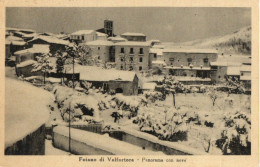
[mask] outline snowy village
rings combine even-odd
[[[79,30],[69,33],[39,32],[35,30],[13,27],[6,27],[5,44],[5,155],[251,155],[251,26],[245,27],[232,33],[203,40],[198,40],[175,44],[151,38],[142,32],[126,32],[118,34],[115,25],[121,23],[105,17],[102,21],[103,27]]]

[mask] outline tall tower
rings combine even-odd
[[[111,20],[106,19],[105,21],[104,19],[104,30],[105,32],[108,36],[109,37],[113,36],[113,21]]]

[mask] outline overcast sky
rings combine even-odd
[[[6,8],[6,27],[27,28],[33,29],[39,32],[50,32],[57,33],[62,31],[70,33],[82,29],[98,29],[103,27],[103,20],[107,18],[114,20],[114,31],[116,34],[120,34],[124,32],[140,32],[146,34],[148,39],[158,39],[164,42],[181,42],[211,37],[212,36],[222,35],[230,33],[240,29],[240,28],[251,25],[251,12],[250,8],[170,8],[155,7],[135,8],[131,7],[127,8],[75,8],[23,8],[21,7],[17,8]]]

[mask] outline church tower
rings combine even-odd
[[[104,19],[104,31],[108,36],[109,37],[113,36],[113,32],[114,34],[113,29],[113,21],[111,20],[106,19],[105,21]]]

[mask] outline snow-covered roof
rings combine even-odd
[[[156,39],[152,39],[150,40],[149,41],[149,42],[153,42],[160,43],[161,41]]]
[[[211,70],[210,67],[192,67],[192,68],[189,66],[178,67],[174,66],[168,66],[163,68],[169,69],[173,69],[188,70],[205,70],[206,71]]]
[[[13,28],[7,27],[6,26],[6,31],[18,31],[29,32],[32,33],[37,31],[30,29]]]
[[[240,66],[241,64],[242,63],[234,62],[227,62],[221,61],[218,61],[214,62],[210,62],[210,65],[213,66]]]
[[[143,84],[142,88],[146,90],[154,90],[156,85],[156,83],[143,83]]]
[[[152,64],[161,64],[165,66],[167,65],[164,61],[160,60],[159,60],[152,61]]]
[[[58,37],[56,38],[63,39],[68,37],[68,35],[66,34],[58,34],[54,36]]]
[[[95,81],[109,81],[113,80],[122,81],[133,81],[136,74],[135,72],[130,71],[126,71],[111,69],[103,69],[99,67],[91,66],[87,66],[75,65],[75,73],[80,73],[80,80]],[[65,73],[72,73],[72,69],[70,65],[69,67],[71,68]]]
[[[10,56],[8,59],[12,61],[16,61],[16,56]]]
[[[121,34],[123,36],[147,36],[142,33],[128,32]]]
[[[34,44],[32,48],[30,48],[18,51],[13,54],[18,55],[29,53],[49,53],[50,49],[49,50],[49,45],[35,44]]]
[[[251,72],[251,65],[243,65],[240,67],[240,71]]]
[[[238,66],[231,66],[227,68],[227,75],[232,75],[230,76],[236,75],[240,75],[240,67]]]
[[[163,45],[153,45],[152,48],[156,48],[163,49],[166,47]]]
[[[98,37],[107,37],[108,35],[104,33],[98,32],[96,32]]]
[[[218,55],[218,57],[217,61],[227,62],[234,63],[234,62],[237,63],[250,63],[251,61],[250,56],[242,55]]]
[[[4,40],[13,41],[24,41],[22,38],[14,36],[9,36]]]
[[[158,55],[163,55],[163,49],[155,48],[150,48],[149,53],[156,53]]]
[[[51,43],[63,45],[70,45],[70,42],[69,42],[65,40],[60,39],[55,37],[49,36],[36,36],[36,37],[29,41],[27,42],[29,43],[34,41],[40,39],[49,43]]]
[[[150,43],[148,42],[139,42],[131,41],[127,41],[125,42],[119,42],[114,45],[117,46],[150,46]]]
[[[71,33],[71,35],[85,35],[90,34],[96,32],[95,30],[81,30]]]
[[[84,44],[91,46],[110,46],[114,45],[114,43],[110,41],[100,40],[96,40],[94,41],[87,42]]]
[[[22,41],[11,41],[7,40],[6,39],[5,44],[10,45],[10,44],[15,45],[22,46],[26,44],[26,42]]]
[[[218,53],[217,50],[211,49],[190,49],[186,48],[188,49],[182,48],[167,48],[163,50],[163,52],[168,53],[216,53],[214,54]]]
[[[117,37],[109,37],[108,40],[113,41],[126,41],[128,40],[119,36],[115,36]]]
[[[251,81],[251,76],[249,75],[242,75],[244,76],[240,76],[240,80],[245,81]]]
[[[17,68],[25,67],[29,65],[35,64],[37,62],[33,60],[28,60],[23,62],[22,62],[18,64],[17,63]]]
[[[48,106],[54,99],[52,94],[39,88],[35,87],[28,83],[7,78],[5,80],[5,149],[25,137],[36,130],[48,120],[49,116],[49,111]]]

